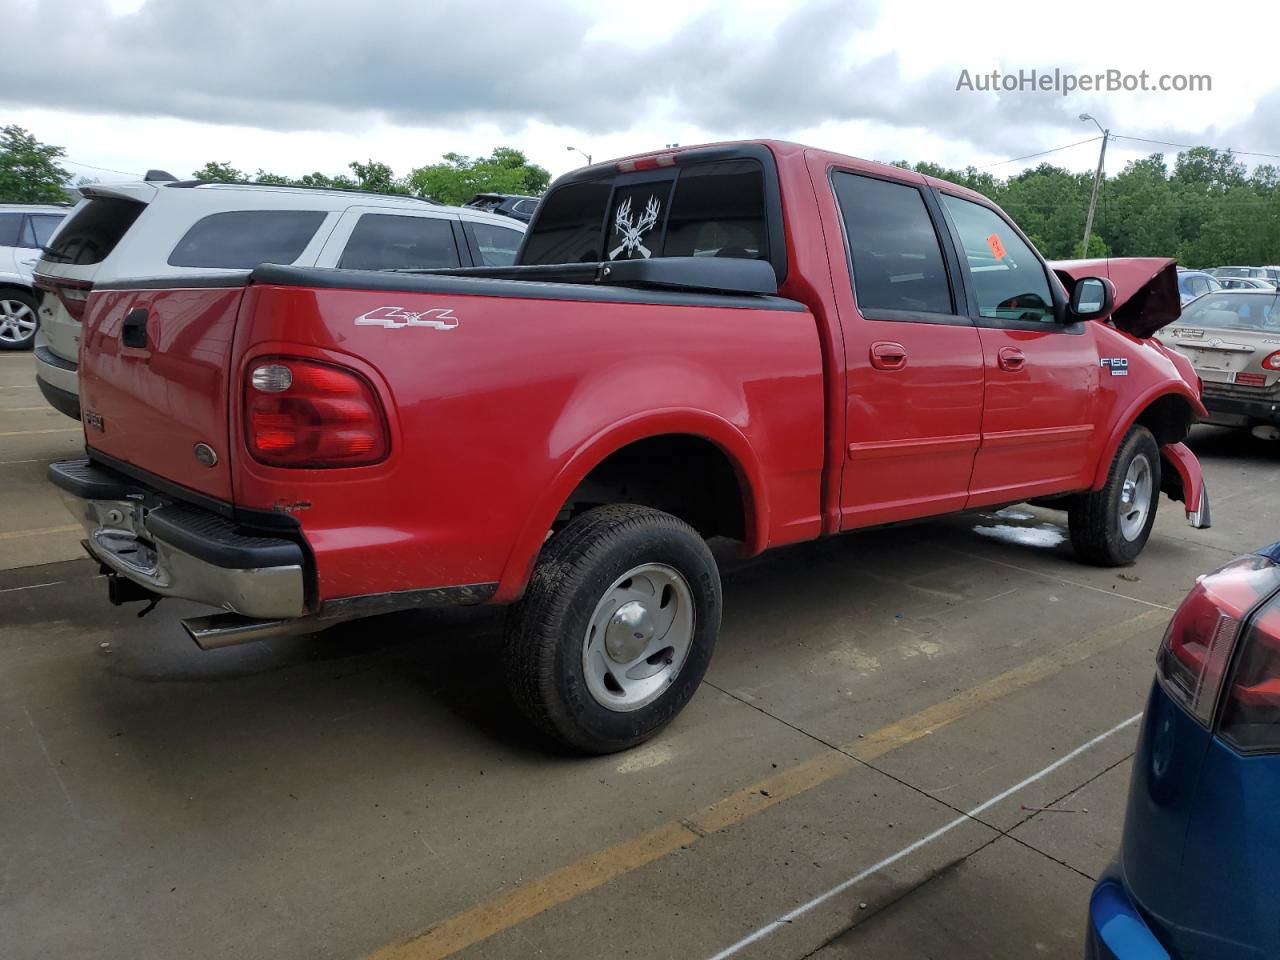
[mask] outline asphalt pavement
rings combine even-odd
[[[1152,540],[1134,567],[1102,570],[1078,564],[1065,540],[1064,514],[1023,506],[847,535],[738,561],[724,549],[725,624],[707,681],[685,713],[655,741],[622,755],[585,759],[550,751],[529,733],[506,698],[498,657],[503,611],[478,609],[394,615],[318,634],[202,653],[177,626],[198,607],[169,600],[140,620],[138,605],[114,609],[66,511],[43,479],[47,462],[78,453],[79,426],[43,405],[27,354],[0,354],[0,887],[0,956],[7,958],[397,958],[945,958],[1080,957],[1087,894],[1117,846],[1135,737],[1164,624],[1197,575],[1280,536],[1280,445],[1212,427],[1193,431],[1212,494],[1214,529],[1190,530],[1178,505],[1163,500]]]

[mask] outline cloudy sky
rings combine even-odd
[[[746,136],[779,136],[878,160],[931,160],[951,166],[979,165],[1003,175],[1040,160],[995,164],[1097,135],[1078,115],[1089,111],[1118,134],[1280,155],[1280,73],[1275,70],[1274,0],[1237,0],[1224,18],[1207,17],[1203,3],[1162,2],[1154,15],[1115,0],[1047,3],[868,2],[832,0],[296,0],[0,0],[0,19],[7,55],[0,60],[0,124],[18,123],[48,142],[65,145],[74,173],[110,181],[159,166],[184,177],[208,159],[295,175],[311,171],[342,172],[348,160],[378,158],[402,173],[450,151],[479,155],[500,144],[517,146],[557,175],[581,163],[571,144],[601,159],[661,146]],[[1212,93],[991,93],[956,90],[961,73],[1031,70],[1211,75]],[[1166,147],[1117,140],[1108,151],[1108,170],[1118,171],[1126,160]],[[1092,168],[1098,144],[1088,142],[1048,158],[1072,169]]]

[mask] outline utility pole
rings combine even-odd
[[[1106,150],[1109,137],[1109,129],[1104,129],[1098,121],[1087,113],[1080,115],[1079,119],[1083,121],[1088,120],[1094,122],[1102,132],[1102,143],[1088,210],[1082,246],[1082,258],[1087,258],[1088,248],[1100,186],[1100,180],[1103,172]]]

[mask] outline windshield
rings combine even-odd
[[[1280,330],[1280,297],[1274,295],[1246,293],[1206,295],[1184,308],[1179,326],[1188,325],[1209,328],[1222,328],[1275,331]]]

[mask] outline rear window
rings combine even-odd
[[[526,241],[522,258],[523,264],[547,264],[596,262],[602,259],[603,223],[612,187],[609,181],[591,181],[566,185],[553,191],[543,203],[534,228]]]
[[[341,268],[364,270],[421,269],[459,266],[460,262],[453,232],[449,219],[382,214],[363,214],[357,223],[338,264]]]
[[[1198,299],[1184,308],[1181,317],[1175,324],[1180,327],[1189,326],[1208,328],[1229,328],[1247,330],[1251,329],[1271,332],[1280,330],[1280,298],[1263,293],[1243,293],[1209,294]]]
[[[272,210],[247,210],[212,214],[197,221],[177,244],[167,261],[170,266],[204,268],[251,269],[262,263],[291,264],[299,257],[327,215],[322,211]]]
[[[730,160],[678,167],[676,175],[655,173],[652,179],[626,179],[615,187],[611,181],[593,181],[566,185],[550,193],[541,203],[535,227],[526,241],[521,261],[526,264],[565,263],[672,256],[700,256],[768,259],[763,170],[755,160]]]
[[[100,264],[111,253],[145,208],[146,204],[128,199],[109,197],[96,197],[74,213],[48,249],[46,256],[55,261],[83,265]]]

